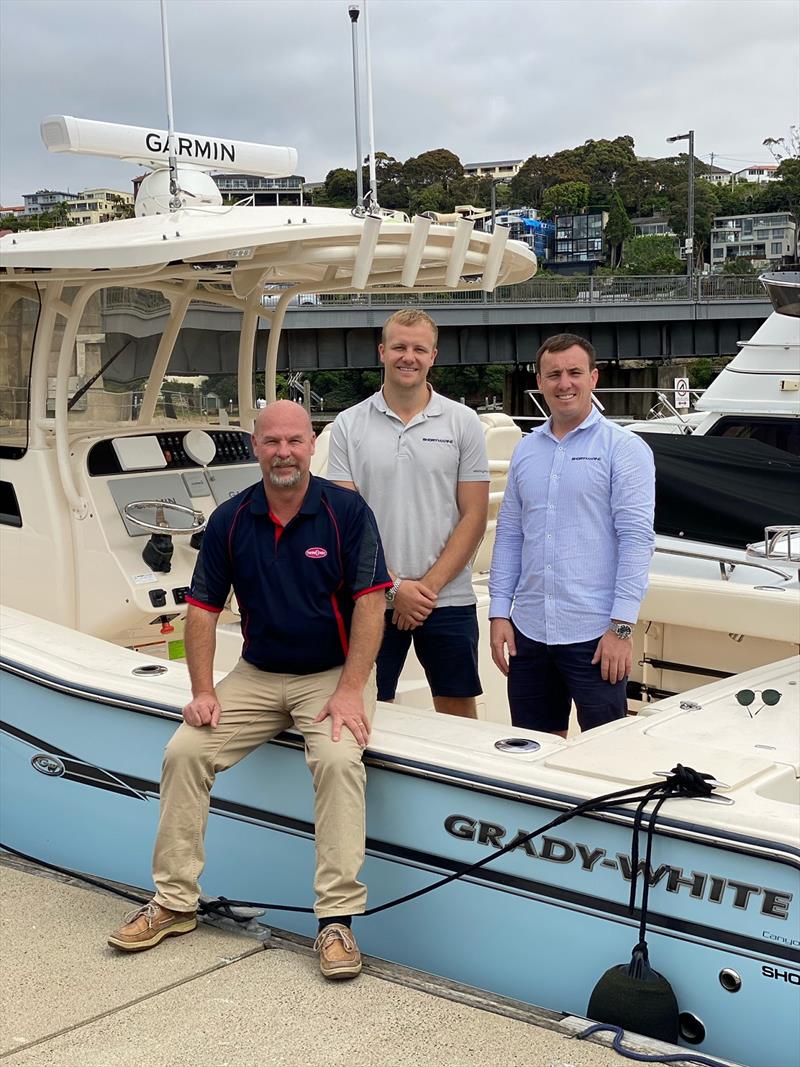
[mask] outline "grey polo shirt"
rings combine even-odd
[[[457,483],[490,480],[484,430],[475,411],[432,391],[427,406],[406,424],[386,405],[382,390],[338,415],[332,427],[327,475],[330,480],[353,482],[375,514],[389,570],[401,578],[420,579],[438,558],[458,522]],[[469,565],[439,592],[438,606],[460,606],[476,603]]]

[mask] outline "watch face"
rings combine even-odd
[[[626,624],[615,624],[612,628],[616,635],[621,638],[626,639],[631,637],[633,631],[632,627]]]

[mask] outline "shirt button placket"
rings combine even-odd
[[[565,455],[564,447],[559,444],[554,451],[548,483],[547,508],[545,520],[545,547],[544,557],[545,567],[544,578],[545,600],[545,620],[546,640],[548,644],[556,643],[557,637],[556,621],[557,619],[555,594],[556,588],[555,550],[556,540],[556,519],[560,481]]]

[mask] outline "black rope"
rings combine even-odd
[[[639,941],[633,950],[628,972],[631,977],[643,978],[649,966],[649,952],[646,938],[652,865],[652,853],[656,823],[662,806],[669,799],[677,797],[693,797],[710,796],[714,788],[708,783],[713,777],[678,764],[671,770],[671,775],[662,782],[653,784],[638,804],[634,818],[631,849],[631,889],[629,903],[629,912],[634,915],[637,890],[640,877],[642,881],[642,888],[639,923]],[[646,843],[645,859],[640,869],[639,860],[639,836],[647,804],[656,799],[656,802],[645,829]]]
[[[589,1027],[575,1036],[580,1041],[602,1031],[612,1031],[615,1035],[612,1045],[614,1050],[623,1056],[640,1062],[655,1063],[694,1063],[699,1064],[703,1067],[726,1067],[720,1061],[698,1054],[694,1054],[687,1051],[676,1054],[647,1054],[624,1048],[621,1043],[625,1032],[622,1027],[611,1024],[598,1023]]]

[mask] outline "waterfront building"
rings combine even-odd
[[[667,214],[658,213],[651,216],[645,217],[635,217],[630,220],[634,230],[634,236],[676,236],[669,223]]]
[[[555,251],[555,223],[539,219],[537,210],[529,207],[499,208],[494,215],[496,224],[508,226],[510,238],[527,244],[535,253],[540,266],[552,259]],[[491,218],[486,218],[483,229],[487,232],[492,231]]]
[[[133,194],[107,188],[92,188],[84,191],[66,201],[69,212],[69,218],[71,222],[80,225],[106,222],[120,217],[120,206],[132,206],[134,199]]]
[[[726,169],[711,165],[702,174],[698,174],[698,178],[716,185],[724,185],[731,184],[734,175]]]
[[[555,219],[555,255],[553,261],[547,265],[552,269],[566,273],[592,273],[597,267],[605,264],[606,260],[604,232],[608,217],[608,211],[591,211],[585,214],[567,215],[557,215]]]
[[[235,201],[250,197],[255,206],[274,206],[289,205],[302,206],[304,202],[303,197],[304,177],[298,175],[276,178],[268,178],[256,175],[231,173],[215,173],[211,175],[223,197]]]
[[[753,164],[735,172],[732,176],[733,182],[751,182],[759,184],[776,180],[776,172],[779,164],[771,163]]]
[[[466,177],[490,178],[495,179],[507,178],[511,179],[518,173],[524,161],[520,159],[506,160],[470,163],[464,164],[464,173]]]
[[[76,195],[68,192],[41,189],[34,193],[28,194],[23,194],[24,210],[24,215],[34,215],[53,210],[60,203],[67,202]]]
[[[795,259],[797,245],[797,226],[792,216],[785,212],[715,217],[710,236],[711,260],[712,270],[721,270],[727,258],[749,258],[754,264],[774,265]]]

